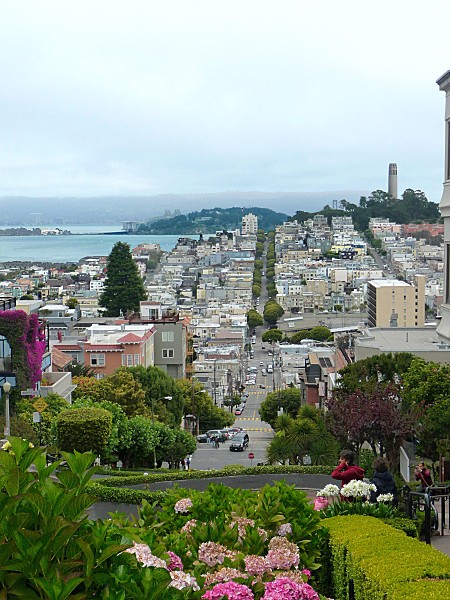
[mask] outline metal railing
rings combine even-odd
[[[402,489],[402,494],[405,511],[408,517],[413,520],[417,519],[417,511],[424,511],[424,536],[426,544],[431,544],[432,531],[439,531],[440,535],[444,535],[444,530],[446,526],[446,508],[448,512],[448,521],[450,524],[450,485],[442,484],[436,484],[426,488],[424,492],[414,491],[406,484]],[[440,499],[440,510],[436,509],[436,504],[439,504]]]

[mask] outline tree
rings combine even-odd
[[[182,391],[184,399],[184,414],[187,415],[191,414],[196,416],[199,420],[199,431],[206,431],[210,429],[217,429],[232,425],[234,421],[234,415],[219,407],[214,405],[213,401],[209,394],[205,393],[203,386],[198,382],[185,379],[177,381]]]
[[[105,281],[104,290],[100,297],[99,301],[99,305],[106,308],[106,316],[119,316],[121,313],[125,315],[129,311],[137,311],[141,300],[145,300],[147,296],[136,263],[133,261],[129,244],[121,242],[117,242],[114,246],[107,260],[107,276]]]
[[[79,303],[77,299],[72,297],[72,298],[67,299],[65,305],[70,309],[75,309],[76,307]]]
[[[155,411],[155,415],[158,420],[167,424],[172,427],[179,427],[184,412],[184,400],[183,391],[178,382],[168,375],[164,370],[154,366],[150,366],[146,368],[142,366],[137,366],[127,369],[143,388],[145,395],[145,403],[149,410]]]
[[[277,419],[277,415],[279,408],[283,408],[284,413],[295,418],[301,406],[301,391],[297,388],[289,388],[287,389],[276,392],[269,393],[261,404],[259,409],[259,413],[262,420],[274,427]]]
[[[61,450],[72,452],[76,450],[80,452],[86,452],[91,451],[98,455],[102,455],[106,448],[111,431],[112,420],[111,413],[105,410],[97,408],[81,408],[79,409],[65,410],[56,417],[56,426],[58,445]]]
[[[66,400],[57,394],[52,393],[45,397],[47,405],[46,409],[41,414],[41,423],[33,423],[33,414],[35,410],[33,403],[36,399],[27,397],[23,397],[16,403],[16,412],[19,417],[27,421],[34,431],[35,436],[40,438],[42,444],[49,445],[55,442],[52,431],[52,423],[55,417],[64,410],[68,410],[69,406]]]
[[[400,445],[404,440],[412,435],[417,425],[418,417],[418,412],[405,412],[401,410],[401,404],[397,388],[392,385],[378,385],[373,389],[359,390],[351,393],[338,389],[326,403],[328,411],[327,415],[331,431],[338,437],[342,443],[352,446],[358,454],[362,444],[367,441],[375,454],[386,455],[392,467],[398,466]]]
[[[310,339],[316,340],[319,341],[324,341],[328,340],[331,336],[332,335],[330,329],[324,326],[318,326],[311,328],[309,331],[309,335]]]
[[[283,332],[279,329],[271,329],[263,333],[262,338],[262,342],[280,342],[283,338]]]
[[[412,362],[414,356],[409,353],[386,353],[367,358],[348,365],[340,371],[340,376],[339,384],[340,388],[347,392],[354,392],[357,390],[372,389],[383,382],[387,384],[391,382],[401,383]]]
[[[278,303],[273,300],[269,300],[264,307],[264,311],[263,315],[264,319],[267,323],[271,325],[276,323],[280,317],[284,314],[284,310]]]
[[[263,319],[259,312],[255,310],[252,309],[247,312],[247,324],[250,329],[254,329],[259,326],[263,325]]]
[[[126,415],[130,417],[139,414],[143,414],[146,412],[145,393],[139,381],[134,378],[131,370],[125,367],[121,367],[112,375],[100,380],[90,377],[80,377],[74,378],[74,383],[78,385],[73,395],[74,401],[81,398],[89,398],[97,402],[111,401],[120,405],[123,409]]]

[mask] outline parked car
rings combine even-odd
[[[200,443],[207,443],[208,439],[212,439],[214,437],[219,439],[219,442],[225,442],[227,438],[225,434],[224,434],[222,430],[208,430],[205,434],[201,434],[197,437],[197,441]]]
[[[260,361],[259,364],[260,366],[264,366],[264,361]]]
[[[265,389],[266,388],[265,384],[260,384],[259,387],[263,389]]]
[[[249,438],[248,434],[247,434],[243,432],[236,434],[230,444],[230,451],[244,451],[248,446],[249,442]]]
[[[236,407],[234,411],[234,414],[238,416],[242,414],[243,411],[241,407]]]
[[[245,433],[246,431],[246,430],[240,427],[234,426],[229,429],[232,431],[236,434],[237,433]]]

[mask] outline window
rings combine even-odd
[[[174,332],[172,331],[163,331],[162,334],[162,342],[173,342],[174,340]]]
[[[122,366],[126,366],[126,355],[124,354],[122,354],[121,358],[122,362]]]
[[[103,354],[91,354],[90,357],[90,365],[93,366],[105,366],[105,355]]]
[[[163,349],[162,352],[162,357],[165,358],[173,358],[174,356],[174,349]]]
[[[134,357],[134,364],[135,366],[140,364],[140,359],[139,354],[135,354]]]
[[[133,356],[132,354],[128,354],[126,355],[127,361],[127,367],[132,367],[133,365]]]

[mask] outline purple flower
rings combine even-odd
[[[216,585],[202,596],[202,599],[209,600],[221,600],[225,596],[229,600],[254,600],[253,592],[247,586],[230,581],[226,583],[220,583]]]
[[[171,571],[179,570],[182,571],[183,569],[183,565],[181,560],[179,556],[173,552],[168,550],[167,554],[169,555],[170,559],[170,560],[167,565],[168,570]]]
[[[264,596],[262,596],[262,600],[320,600],[319,596],[309,584],[305,583],[298,583],[287,577],[283,577],[274,580],[274,581],[266,583]]]

